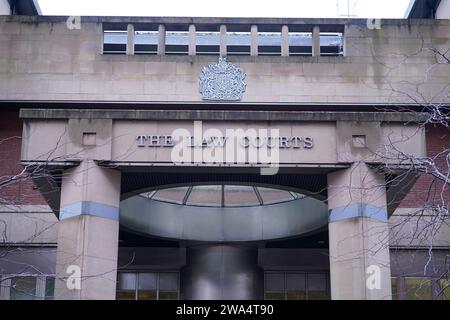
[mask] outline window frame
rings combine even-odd
[[[180,272],[177,270],[122,270],[117,272],[117,279],[120,273],[135,274],[134,295],[134,300],[138,300],[139,294],[139,274],[156,274],[156,300],[160,300],[160,274],[171,273],[177,275],[177,299],[175,300],[180,300],[180,283],[181,281],[180,276]],[[116,286],[116,301],[117,299],[118,286]],[[172,292],[170,291],[162,291],[165,292]],[[118,285],[118,279],[117,282]]]
[[[23,274],[0,274],[0,284],[1,282],[0,291],[0,300],[11,300],[11,294],[12,278],[19,278],[31,277],[36,279],[34,297],[35,298],[31,300],[50,300],[54,299],[54,295],[51,299],[47,299],[46,292],[47,294],[46,282],[47,278],[51,278],[56,279],[56,274],[31,274],[25,273]]]
[[[317,270],[264,270],[264,279],[263,288],[264,300],[272,300],[266,298],[266,293],[279,293],[282,291],[266,291],[266,274],[283,274],[284,286],[283,295],[285,300],[287,300],[288,292],[296,292],[294,291],[287,291],[287,274],[303,274],[305,283],[305,300],[309,300],[309,275],[314,274],[319,274],[325,276],[325,286],[326,300],[331,300],[330,282],[329,271]]]

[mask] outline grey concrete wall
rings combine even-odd
[[[193,56],[105,55],[101,54],[102,30],[101,18],[82,20],[81,29],[68,29],[64,20],[46,17],[0,17],[0,100],[53,100],[198,102],[202,101],[198,89],[198,76],[203,65],[217,61],[217,57]],[[335,23],[345,24],[345,57],[315,57],[229,56],[229,60],[245,70],[247,87],[241,102],[310,103],[361,103],[412,102],[404,93],[409,93],[414,98],[421,99],[413,84],[419,83],[419,91],[427,100],[432,98],[436,101],[448,100],[447,91],[441,92],[450,81],[450,65],[436,65],[436,58],[428,50],[421,50],[422,44],[442,49],[450,47],[450,21],[426,20],[409,21],[401,20],[382,21],[381,29],[368,29],[364,21],[331,20]],[[108,20],[125,22],[124,18],[112,19]],[[317,23],[327,23],[325,19],[318,19]]]
[[[48,244],[56,244],[57,240],[57,224],[58,220],[48,206],[44,205],[2,205],[0,208],[0,246],[5,245],[25,245]]]

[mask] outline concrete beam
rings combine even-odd
[[[377,122],[410,122],[417,123],[428,119],[427,113],[401,112],[330,112],[323,111],[319,112],[307,111],[241,111],[219,110],[128,110],[112,109],[20,109],[20,118],[25,119],[128,119],[151,120],[216,120],[239,121],[247,120],[264,121],[274,120],[281,121],[354,121]]]

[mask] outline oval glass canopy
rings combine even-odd
[[[190,206],[215,207],[237,207],[260,206],[279,203],[301,199],[305,196],[295,192],[269,188],[253,186],[219,184],[221,185],[203,185],[176,187],[157,190],[141,194],[141,196],[154,200],[169,203]]]

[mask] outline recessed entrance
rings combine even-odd
[[[310,276],[303,270],[294,269],[289,272],[264,268],[264,264],[273,264],[278,259],[288,259],[289,252],[280,253],[275,260],[268,255],[260,256],[261,250],[266,250],[267,244],[286,241],[296,241],[319,234],[325,230],[328,222],[328,210],[326,204],[319,200],[295,191],[291,188],[233,182],[203,182],[203,183],[154,188],[127,198],[122,201],[120,207],[120,220],[121,228],[142,237],[163,239],[178,242],[186,252],[185,263],[179,272],[180,277],[179,296],[185,299],[310,299],[328,297],[328,274],[318,270]],[[307,281],[310,277],[311,289],[316,287],[322,294],[307,294]],[[285,276],[295,279],[286,286]],[[140,297],[130,289],[129,294]],[[124,291],[119,291],[121,298]]]

